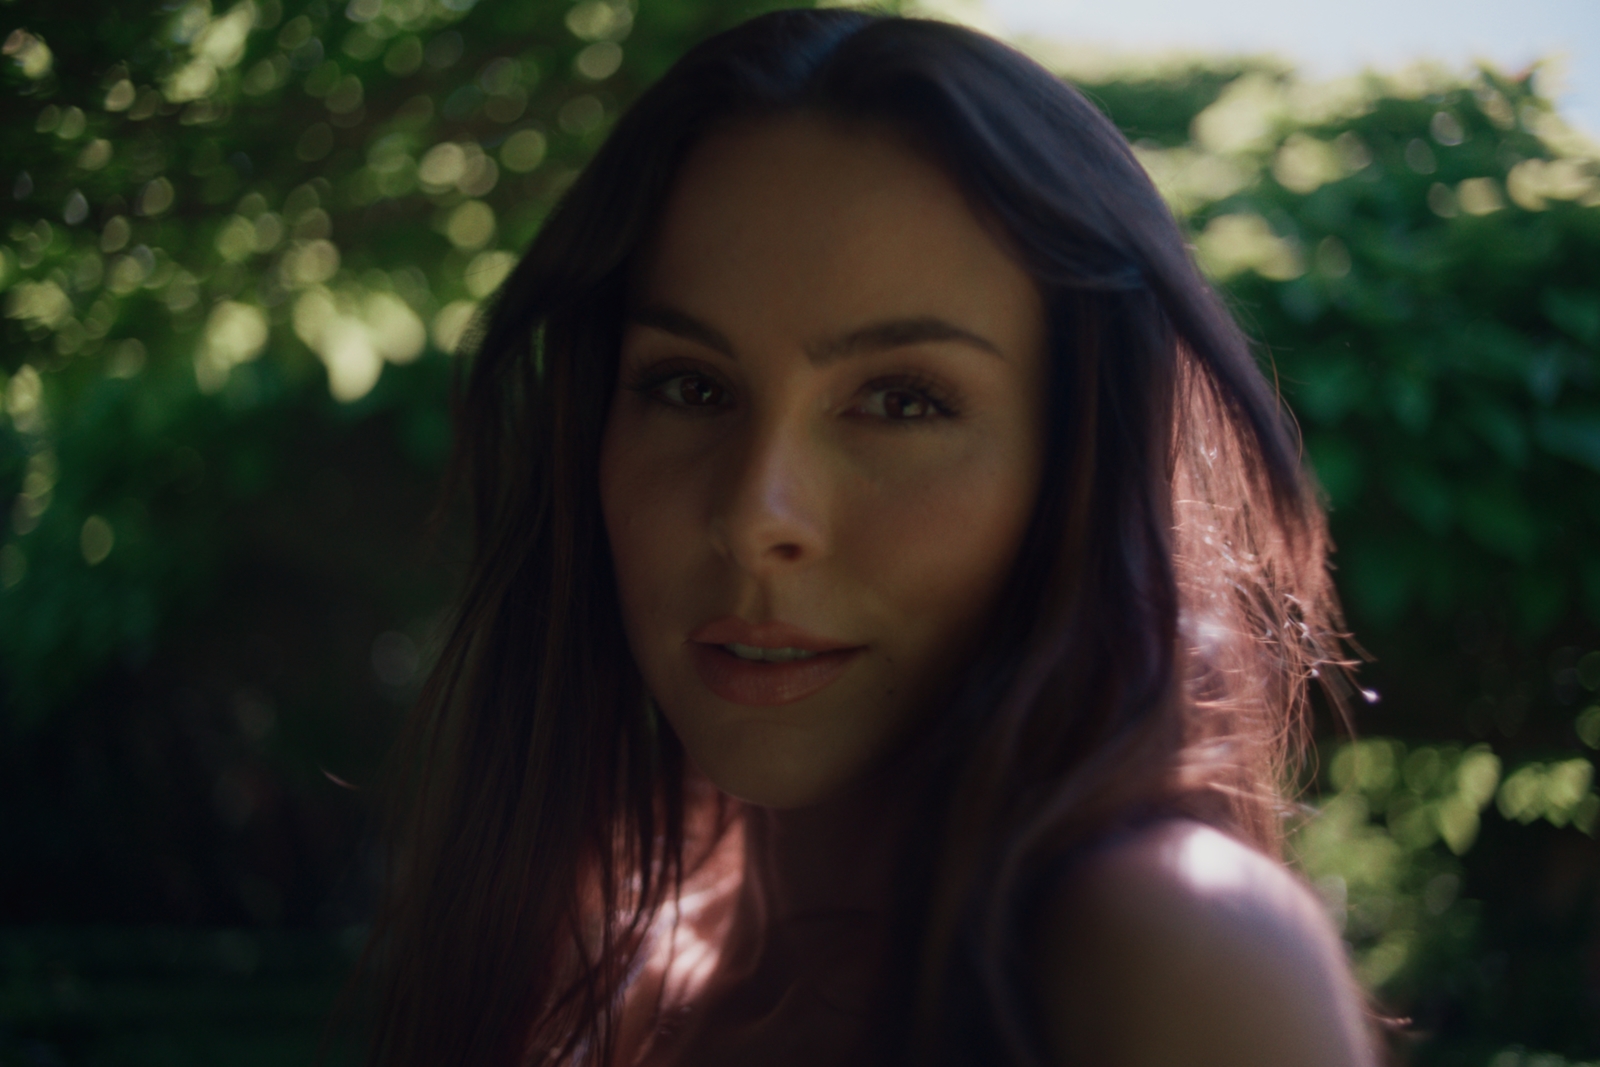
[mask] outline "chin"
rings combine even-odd
[[[795,810],[824,803],[850,790],[865,774],[870,758],[844,758],[807,738],[799,744],[793,726],[759,723],[737,725],[717,739],[683,737],[687,754],[698,770],[721,791],[748,804],[779,810]]]

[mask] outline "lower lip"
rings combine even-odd
[[[748,706],[777,706],[799,701],[820,691],[836,680],[863,651],[859,648],[824,652],[805,659],[774,663],[741,659],[720,646],[695,642],[691,644],[693,662],[701,680],[714,695],[731,703]]]

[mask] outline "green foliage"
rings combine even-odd
[[[1,102],[0,389],[0,706],[9,727],[3,794],[30,814],[0,824],[0,847],[41,864],[30,914],[270,925],[343,924],[360,904],[332,903],[360,813],[323,772],[362,778],[412,693],[449,590],[453,541],[425,553],[424,523],[448,446],[449,350],[623,106],[694,41],[771,3],[677,0],[510,3],[486,0],[249,0],[223,8],[194,0],[163,6],[8,9]],[[1327,773],[1295,848],[1385,1004],[1420,1021],[1419,1061],[1544,1067],[1599,1055],[1578,948],[1597,939],[1587,902],[1600,875],[1590,751],[1599,746],[1600,578],[1600,153],[1562,125],[1532,79],[1417,70],[1312,87],[1267,64],[1235,63],[1081,75],[1087,91],[1127,133],[1277,374],[1331,508],[1339,578],[1356,634],[1378,658],[1363,677],[1386,697],[1360,724],[1383,736],[1325,749]],[[27,945],[13,953],[6,1023],[93,1031],[53,1000]],[[93,955],[93,938],[56,956]]]
[[[447,352],[625,101],[695,39],[748,13],[747,5],[690,0],[635,9],[625,0],[587,0],[574,6],[438,0],[354,0],[346,5],[245,0],[224,9],[199,0],[176,6],[109,6],[86,18],[41,7],[8,37],[0,146],[12,162],[0,281],[6,291],[5,398],[9,417],[0,430],[0,493],[13,504],[0,558],[0,659],[14,722],[28,722],[70,699],[115,659],[138,663],[205,604],[240,532],[227,517],[297,477],[282,467],[284,411],[311,411],[333,437],[342,422],[394,415],[403,423],[405,459],[435,472],[446,446],[440,415]]]
[[[1302,421],[1307,449],[1335,511],[1343,588],[1364,629],[1390,629],[1418,615],[1439,620],[1470,606],[1509,614],[1527,639],[1544,638],[1572,611],[1600,623],[1600,409],[1600,151],[1563,126],[1528,78],[1515,82],[1485,70],[1472,82],[1425,70],[1311,88],[1278,71],[1254,69],[1231,81],[1197,112],[1171,106],[1173,89],[1210,90],[1192,71],[1169,76],[1165,100],[1132,82],[1091,90],[1135,130],[1147,130],[1139,153],[1176,207],[1193,221],[1200,260],[1227,288],[1265,348],[1291,405]],[[1189,126],[1181,144],[1151,113]]]
[[[1524,1056],[1524,1043],[1559,1050],[1576,1059],[1594,1056],[1595,1036],[1587,1022],[1586,974],[1573,947],[1592,935],[1581,883],[1561,885],[1535,868],[1595,834],[1600,798],[1591,788],[1593,765],[1583,756],[1528,762],[1503,777],[1501,760],[1484,744],[1409,745],[1390,739],[1371,739],[1333,747],[1319,807],[1295,833],[1292,854],[1323,897],[1350,948],[1357,973],[1386,1009],[1415,1019],[1416,1062],[1432,1064],[1567,1063],[1561,1055]],[[1534,869],[1484,873],[1484,864],[1502,868],[1521,854]],[[1531,857],[1524,828],[1536,824],[1544,839]],[[1505,951],[1507,926],[1518,941]]]
[[[1245,68],[1219,85],[1188,69],[1136,73],[1090,91],[1125,129],[1174,208],[1190,222],[1200,263],[1224,285],[1301,423],[1307,454],[1331,505],[1340,586],[1360,641],[1379,658],[1365,673],[1388,698],[1357,723],[1402,735],[1329,748],[1316,813],[1296,834],[1295,853],[1343,930],[1361,975],[1390,1011],[1417,1018],[1417,1060],[1432,1063],[1567,1063],[1554,1052],[1525,1055],[1516,1042],[1585,1059],[1600,1053],[1600,1036],[1585,1024],[1587,977],[1573,947],[1595,937],[1583,900],[1596,891],[1595,834],[1600,808],[1589,751],[1600,744],[1600,707],[1578,711],[1580,697],[1600,686],[1600,654],[1592,654],[1600,612],[1600,150],[1564,128],[1532,83],[1484,71],[1469,80],[1423,69],[1311,87],[1272,67]],[[1515,855],[1527,863],[1521,879],[1502,872]]]
[[[328,1004],[337,991],[337,974],[349,964],[360,938],[260,931],[106,930],[33,929],[0,932],[0,1065],[69,1064],[204,1067],[223,1063],[245,1067],[314,1062],[323,1039]],[[333,1046],[327,1059],[332,1065],[355,1061],[348,1049]]]

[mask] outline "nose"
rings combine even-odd
[[[827,548],[825,462],[801,424],[772,422],[754,424],[739,439],[728,441],[728,475],[710,524],[713,549],[749,573],[758,576],[786,568],[803,565],[823,556]]]

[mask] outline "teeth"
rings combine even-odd
[[[796,648],[763,648],[735,643],[730,643],[722,646],[733,655],[744,660],[777,663],[813,658],[818,653]]]

